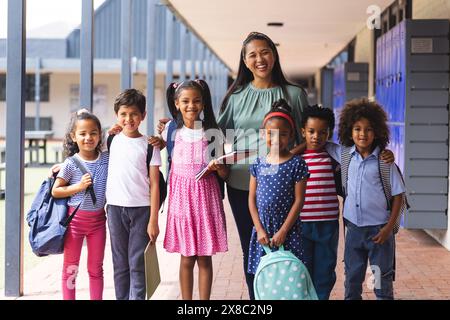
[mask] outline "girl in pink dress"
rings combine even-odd
[[[164,248],[169,252],[177,252],[181,254],[180,269],[179,275],[182,299],[191,300],[193,293],[193,269],[196,262],[199,269],[199,296],[201,300],[208,300],[210,296],[213,274],[212,257],[215,253],[228,251],[225,218],[221,192],[217,176],[225,180],[229,172],[229,167],[214,160],[210,160],[214,154],[218,157],[223,151],[223,136],[216,123],[212,106],[210,90],[206,82],[202,80],[195,80],[171,84],[167,90],[167,102],[175,123],[167,125],[163,135],[164,141],[174,142],[171,158],[169,177],[168,212],[164,244]],[[207,165],[212,173],[198,180],[194,177]],[[167,137],[168,132],[173,132],[172,137]]]

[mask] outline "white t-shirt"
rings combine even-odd
[[[198,129],[191,129],[183,125],[178,131],[178,134],[180,134],[183,141],[190,142],[196,142],[203,138],[204,136],[204,132],[202,128]],[[172,120],[168,122],[167,122],[163,131],[161,135],[164,141],[168,141],[168,130],[169,126],[172,121]]]
[[[131,138],[120,132],[112,141],[110,148],[106,197],[107,204],[126,207],[133,207],[150,206],[150,190],[148,172],[146,161],[148,144],[146,135],[136,138]],[[161,166],[160,148],[154,148],[150,166]]]

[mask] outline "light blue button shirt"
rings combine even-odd
[[[388,222],[391,213],[387,209],[387,204],[379,174],[378,159],[380,148],[376,147],[372,153],[364,159],[363,159],[354,146],[350,149],[351,159],[348,172],[347,195],[344,205],[344,218],[356,225],[361,227],[366,226],[380,225]],[[392,196],[398,195],[405,192],[405,187],[399,172],[393,162],[391,168],[390,180],[392,192]],[[341,162],[341,146],[333,143],[326,143],[326,150],[336,161]]]

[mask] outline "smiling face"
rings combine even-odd
[[[140,124],[145,117],[146,113],[145,112],[142,114],[138,107],[133,105],[131,106],[121,105],[118,110],[117,115],[119,125],[123,128],[122,132],[127,136],[131,137],[135,137],[139,135],[138,129]]]
[[[366,153],[370,153],[372,150],[372,145],[375,139],[375,133],[373,128],[370,122],[365,118],[361,118],[353,124],[352,131],[352,139],[356,147],[361,154]]]
[[[255,79],[270,81],[272,76],[272,72],[274,65],[275,61],[275,57],[273,52],[266,41],[264,40],[255,39],[246,44],[244,52],[244,62],[246,66],[252,73]]]
[[[266,136],[266,145],[270,148],[271,152],[277,153],[282,152],[288,150],[289,143],[293,135],[292,129],[287,122],[283,119],[275,118],[270,118],[266,123],[264,127]]]
[[[319,118],[309,117],[306,123],[304,128],[302,128],[302,134],[305,139],[307,146],[307,150],[319,150],[323,148],[329,138],[329,126],[327,121]]]
[[[100,137],[101,131],[97,124],[94,120],[90,119],[86,119],[82,120],[78,120],[75,128],[71,135],[72,140],[77,144],[81,154],[89,155],[95,152],[98,145],[100,141]]]
[[[199,120],[199,116],[202,111],[204,107],[202,98],[201,93],[196,89],[191,88],[187,89],[180,89],[182,90],[178,95],[177,99],[175,101],[175,105],[177,109],[181,112],[185,126],[190,128],[194,128],[194,121]]]

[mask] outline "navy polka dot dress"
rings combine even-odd
[[[270,237],[271,237],[279,230],[286,219],[294,201],[295,195],[295,184],[305,178],[309,177],[308,168],[305,162],[301,157],[296,155],[289,160],[280,164],[271,164],[266,162],[265,157],[256,159],[254,163],[250,166],[250,173],[257,179],[256,201],[259,217],[264,228]],[[302,252],[300,228],[300,219],[297,219],[294,225],[287,235],[284,245],[284,249],[290,251],[302,260]],[[253,227],[249,250],[249,254],[248,273],[255,273],[259,263],[261,256],[265,254],[263,249],[257,240],[257,234],[255,228]]]

